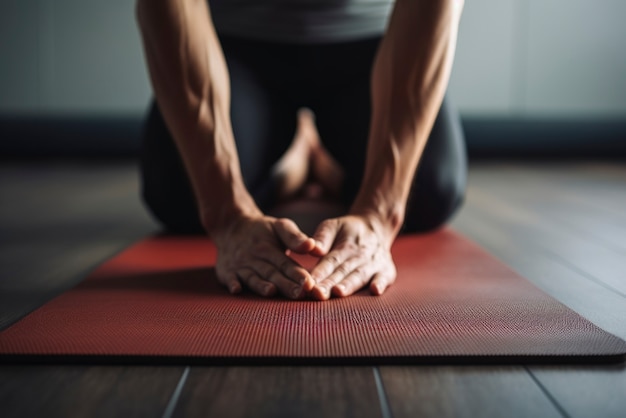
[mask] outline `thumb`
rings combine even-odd
[[[292,219],[282,218],[276,220],[273,224],[273,228],[275,233],[285,246],[288,249],[297,253],[304,254],[308,253],[315,248],[315,243],[313,239],[309,237],[303,232],[299,228]]]
[[[315,247],[311,251],[312,254],[318,256],[323,256],[327,254],[331,247],[334,241],[338,231],[339,223],[337,219],[330,219],[322,222],[317,228],[313,236],[315,243]]]

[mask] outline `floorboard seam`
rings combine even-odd
[[[376,386],[380,404],[382,416],[384,418],[393,418],[393,416],[388,400],[378,366],[373,367],[373,372]]]
[[[561,415],[565,418],[571,418],[571,416],[560,404],[541,382],[536,376],[528,367],[529,366],[524,366],[524,368],[532,379],[548,399]]]
[[[187,379],[190,370],[190,366],[186,366],[176,387],[170,399],[162,416],[162,418],[171,418],[179,399]]]
[[[570,262],[566,259],[559,255],[550,251],[546,251],[553,259],[568,268],[583,276],[608,290],[621,296],[622,297],[626,298],[626,294],[615,288],[575,265]]]

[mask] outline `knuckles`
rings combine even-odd
[[[291,219],[287,218],[277,218],[275,222],[275,226],[283,229],[293,233],[293,232],[298,230],[298,228],[296,224]]]
[[[367,273],[366,269],[362,266],[360,266],[353,270],[352,274],[357,278],[361,279],[365,279],[367,274]]]

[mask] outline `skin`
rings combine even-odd
[[[217,279],[233,293],[241,291],[243,285],[263,296],[279,294],[295,299],[311,294],[316,299],[325,300],[332,296],[345,297],[368,285],[372,294],[379,295],[396,279],[396,269],[389,250],[402,225],[410,185],[446,89],[453,58],[458,24],[463,4],[461,0],[397,0],[385,35],[378,50],[372,73],[372,111],[365,173],[361,188],[347,215],[322,222],[312,237],[308,237],[292,221],[266,216],[258,208],[243,183],[230,118],[230,81],[222,50],[215,32],[206,0],[138,0],[137,18],[142,36],[145,54],[156,99],[181,155],[194,190],[203,226],[218,248]],[[282,159],[296,161],[303,154],[312,167],[332,163],[316,145],[311,145]],[[289,252],[307,253],[320,257],[318,264],[309,272],[290,259]],[[298,164],[279,163],[279,171],[292,191],[297,189],[302,174],[288,169]]]
[[[313,114],[309,110],[303,109],[298,112],[298,120],[297,131],[290,147],[274,166],[273,175],[278,184],[277,197],[279,201],[288,201],[303,191],[310,179],[321,186],[323,192],[330,198],[336,198],[340,196],[344,176],[343,169],[321,144],[316,127]]]

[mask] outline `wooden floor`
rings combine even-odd
[[[626,366],[620,365],[596,367],[546,366],[472,367],[157,367],[0,366],[0,416],[106,416],[327,417],[340,416],[369,417],[518,417],[626,417]],[[472,166],[467,201],[453,225],[550,294],[606,330],[626,339],[626,165],[597,163],[543,164],[484,164]],[[0,327],[4,327],[50,298],[75,284],[95,265],[156,228],[139,204],[136,170],[131,163],[47,163],[3,164],[0,168]]]

